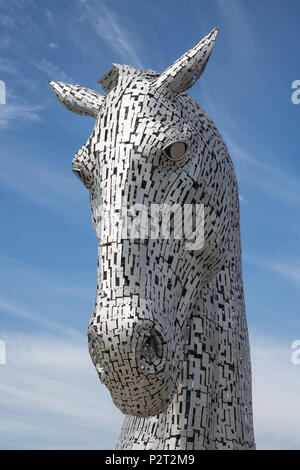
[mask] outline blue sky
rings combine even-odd
[[[6,83],[6,105],[0,105],[0,193],[1,223],[0,240],[0,339],[7,343],[7,365],[0,365],[0,448],[113,448],[118,436],[123,417],[113,405],[109,394],[98,380],[87,352],[86,330],[93,305],[96,284],[97,240],[92,228],[87,191],[71,172],[72,157],[91,134],[94,119],[71,114],[56,102],[48,86],[48,80],[60,80],[98,89],[97,81],[115,62],[162,71],[216,26],[221,28],[212,56],[204,74],[190,92],[214,120],[230,150],[236,169],[240,190],[244,280],[253,367],[254,420],[258,448],[300,448],[300,367],[291,363],[291,343],[300,337],[299,304],[300,270],[300,162],[298,157],[300,144],[300,106],[291,103],[292,81],[299,79],[300,5],[297,0],[185,0],[139,2],[135,0],[42,0],[0,0],[0,79]]]

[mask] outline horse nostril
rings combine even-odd
[[[102,334],[98,334],[95,328],[91,327],[88,330],[88,340],[89,352],[93,363],[97,371],[99,377],[102,383],[104,383],[105,377],[105,373],[103,365],[103,343]]]
[[[144,356],[144,359],[149,361],[150,362],[154,362],[161,358],[162,356],[162,348],[160,338],[156,335],[152,333],[146,339],[144,343],[142,352],[142,356]]]
[[[166,357],[166,344],[164,343],[160,334],[152,329],[144,332],[144,336],[138,356],[138,360],[139,366],[143,373],[152,374],[158,373],[164,368]]]

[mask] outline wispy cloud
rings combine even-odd
[[[41,120],[40,112],[44,109],[43,105],[37,104],[29,103],[27,99],[17,93],[12,85],[12,81],[16,85],[25,85],[29,89],[33,89],[35,85],[35,81],[33,80],[28,81],[22,77],[19,77],[19,74],[17,66],[14,61],[8,59],[0,60],[0,71],[4,72],[12,76],[7,83],[6,90],[6,104],[0,104],[0,131],[5,130],[17,125],[24,125],[36,122]]]
[[[61,294],[67,297],[71,297],[78,300],[90,300],[94,293],[94,289],[89,287],[78,284],[73,282],[69,283],[60,276],[56,274],[19,260],[0,253],[0,278],[2,287],[8,283],[13,284],[17,279],[19,288],[26,292],[27,297],[31,296],[32,299],[37,297],[41,299],[46,297],[47,292],[51,292],[50,296]]]
[[[77,207],[77,208],[84,207],[85,202],[81,192],[85,190],[78,183],[78,181],[70,171],[70,175],[65,175],[51,167],[47,164],[39,159],[33,159],[27,156],[19,155],[11,155],[9,159],[3,160],[0,170],[0,180],[2,184],[27,198],[31,203],[51,207],[61,212],[66,212],[66,209]],[[5,153],[7,150],[3,148],[1,152]]]
[[[259,256],[255,255],[245,254],[244,257],[245,261],[256,266],[258,266],[264,269],[270,270],[285,278],[285,279],[293,281],[300,284],[300,259],[295,260],[291,263],[286,262],[279,259],[270,258],[266,256]]]
[[[57,322],[46,316],[41,311],[37,312],[30,308],[26,308],[22,302],[13,301],[9,298],[1,297],[0,302],[0,309],[2,317],[6,313],[13,317],[25,320],[29,324],[33,324],[37,326],[44,327],[48,331],[53,331],[66,334],[75,334],[75,330],[67,327],[61,322]]]
[[[228,101],[223,101],[223,96],[221,101],[216,99],[211,84],[203,79],[201,85],[198,91],[199,93],[199,102],[209,116],[214,119],[217,125],[223,136],[228,135],[240,135],[240,129],[238,121],[235,116],[234,110],[231,110],[230,99],[228,103]],[[219,82],[217,81],[215,85],[217,89],[219,86]]]
[[[44,336],[3,334],[0,339],[5,340],[7,349],[7,365],[1,366],[0,397],[0,440],[2,449],[99,449],[114,448],[124,416],[114,406],[107,390],[99,381],[89,356],[86,336],[78,336],[72,339],[64,337],[59,339],[50,335]]]
[[[96,32],[101,38],[107,42],[108,46],[112,48],[122,59],[126,63],[143,69],[144,65],[140,59],[137,48],[138,40],[129,28],[113,10],[105,5],[103,1],[85,0],[79,0],[79,5],[86,11],[86,19],[94,28]]]
[[[225,21],[228,25],[228,30],[227,39],[231,41],[232,44],[231,53],[236,54],[239,64],[243,63],[249,71],[249,61],[257,56],[257,41],[255,37],[255,30],[253,30],[249,16],[241,1],[237,0],[217,0],[217,4]],[[255,71],[255,69],[251,72]]]
[[[223,132],[223,135],[232,157],[236,164],[241,177],[244,175],[247,182],[258,187],[263,191],[267,193],[271,196],[284,202],[298,206],[300,205],[300,181],[295,177],[273,165],[266,163],[261,159],[255,158],[238,145],[229,137],[227,133]],[[244,165],[244,169],[242,169],[241,165]]]
[[[0,25],[4,28],[11,30],[13,29],[15,34],[18,33],[18,29],[22,26],[22,30],[30,31],[31,34],[37,31],[37,26],[33,20],[32,15],[28,14],[29,8],[33,6],[33,0],[11,0],[8,2],[4,0],[1,0],[0,3],[1,10]]]
[[[0,18],[0,24],[1,26],[11,28],[15,26],[15,20],[12,16],[6,15],[1,15]]]
[[[40,113],[44,106],[38,105],[27,104],[15,105],[11,105],[5,104],[7,105],[1,105],[0,122],[0,129],[5,130],[7,129],[17,122],[22,123],[29,123],[36,122],[41,120]]]
[[[49,23],[52,24],[54,23],[54,17],[53,13],[50,9],[46,8],[48,9],[45,9],[45,15]]]
[[[86,318],[86,323],[88,323],[89,312],[94,294],[94,280],[87,284],[83,284],[79,275],[77,282],[69,276],[69,281],[65,280],[63,277],[12,258],[0,254],[0,309],[3,329],[5,314],[10,318],[17,318],[22,319],[24,324],[40,327],[50,331],[66,335],[67,333],[71,335],[76,334],[76,316],[84,307]]]
[[[36,60],[29,58],[26,59],[36,68],[48,76],[48,78],[71,83],[74,82],[73,78],[68,75],[67,73],[60,69],[59,65],[54,64],[50,61],[48,59],[44,58],[40,60]]]
[[[12,46],[12,41],[11,37],[8,37],[5,35],[1,36],[0,37],[0,50],[4,50],[5,51],[10,48],[11,44]]]
[[[12,60],[4,57],[0,57],[0,72],[5,73],[12,74],[16,74],[18,71],[18,69],[15,62]]]

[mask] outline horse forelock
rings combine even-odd
[[[128,83],[132,79],[139,76],[148,79],[154,79],[158,77],[159,73],[150,69],[148,70],[141,70],[129,65],[113,64],[112,68],[105,74],[99,79],[97,83],[101,84],[103,91],[108,94],[111,90],[115,88],[119,83],[124,81]],[[123,87],[127,86],[124,82]]]

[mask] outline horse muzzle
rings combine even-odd
[[[150,417],[165,411],[172,399],[177,387],[177,380],[174,375],[174,365],[168,339],[160,326],[149,320],[116,319],[107,331],[107,323],[102,326],[91,324],[88,330],[89,346],[90,354],[100,379],[109,389],[114,402],[123,413],[144,417]]]

